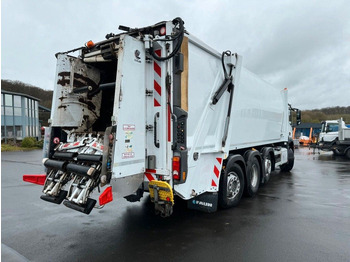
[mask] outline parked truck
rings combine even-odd
[[[25,181],[43,185],[43,200],[65,206],[87,214],[95,207],[103,206],[121,196],[130,202],[139,201],[145,192],[149,192],[156,211],[165,217],[172,214],[175,196],[187,201],[189,208],[211,212],[216,211],[218,206],[229,208],[238,204],[243,194],[254,196],[261,184],[267,183],[273,170],[279,168],[284,171],[292,170],[294,162],[294,150],[288,111],[287,89],[275,88],[243,67],[241,55],[227,51],[220,53],[210,47],[185,30],[184,23],[179,17],[172,21],[162,22],[147,27],[135,29],[123,26],[118,29],[125,31],[119,34],[108,34],[105,40],[95,43],[89,41],[86,45],[69,51],[56,54],[57,60],[56,76],[50,122],[50,127],[46,127],[43,164],[47,170],[45,175],[23,175]],[[78,57],[70,54],[79,51]]]
[[[350,125],[346,125],[342,118],[336,120],[327,120],[322,122],[321,131],[319,135],[318,141],[318,145],[319,149],[326,151],[332,151],[336,155],[346,155],[350,160]]]

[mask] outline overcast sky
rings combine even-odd
[[[243,55],[243,65],[269,82],[279,87],[289,89],[289,100],[296,108],[309,109],[338,106],[350,106],[350,1],[330,0],[325,1],[297,0],[278,1],[272,0],[240,1],[232,0],[214,1],[198,0],[168,1],[154,0],[150,1],[114,0],[92,1],[86,0],[1,0],[1,78],[20,81],[46,89],[53,89],[54,84],[56,60],[53,54],[81,46],[90,39],[97,42],[104,39],[106,33],[117,32],[120,24],[132,27],[142,27],[180,16],[185,22],[185,26],[188,31],[220,52],[228,49]]]

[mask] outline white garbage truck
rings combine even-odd
[[[105,40],[96,43],[89,41],[83,46],[69,51],[56,54],[57,59],[56,76],[50,121],[50,128],[46,127],[43,164],[47,170],[45,175],[24,175],[24,181],[43,185],[43,200],[57,204],[63,203],[67,207],[88,214],[95,207],[101,207],[119,197],[132,202],[137,201],[148,191],[157,213],[165,217],[172,214],[175,199],[180,198],[187,201],[188,208],[211,212],[216,211],[218,207],[227,208],[237,205],[243,194],[254,197],[260,185],[267,182],[272,171],[279,167],[283,172],[291,170],[294,163],[294,150],[289,119],[289,111],[286,88],[275,88],[242,66],[242,57],[230,51],[219,53],[185,30],[184,23],[180,17],[143,28],[118,27],[124,32],[118,34],[107,34]],[[74,57],[73,52],[80,52]]]
[[[350,160],[350,125],[346,125],[342,118],[336,120],[327,120],[322,122],[321,131],[318,138],[318,148],[325,151],[332,151],[335,155],[339,155],[341,156],[346,155]]]

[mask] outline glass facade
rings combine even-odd
[[[40,138],[39,114],[38,101],[36,98],[25,95],[18,94],[5,91],[1,91],[1,139],[16,139],[21,140],[25,137],[33,137]]]

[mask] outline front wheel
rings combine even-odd
[[[346,154],[338,149],[334,149],[332,150],[334,155],[337,156],[343,156]]]
[[[345,154],[348,159],[350,159],[350,147],[348,147],[345,151],[346,153]]]
[[[243,172],[241,168],[237,163],[233,163],[232,165],[227,167],[224,173],[220,176],[219,205],[223,208],[227,208],[237,206],[242,196],[244,188],[244,179]]]
[[[290,171],[293,168],[294,164],[294,154],[293,150],[289,148],[288,151],[288,162],[285,164],[281,165],[281,171],[286,172]]]

